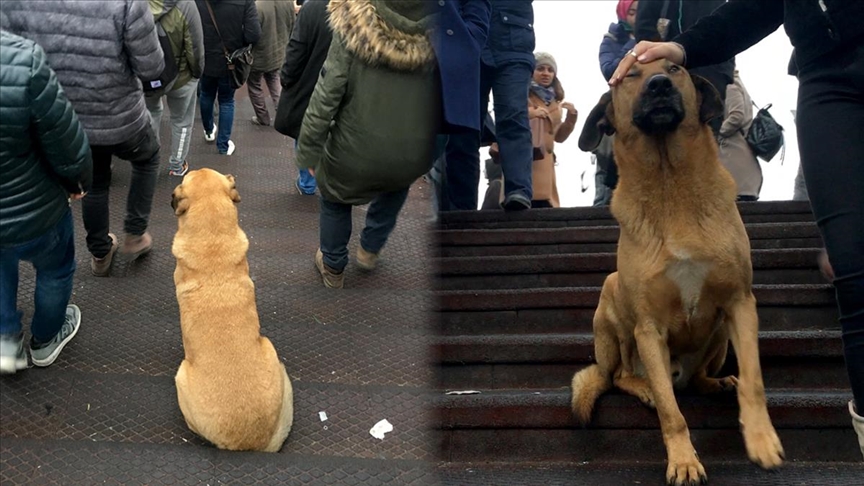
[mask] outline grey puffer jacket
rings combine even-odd
[[[45,50],[49,62],[77,113],[92,145],[113,145],[127,141],[149,125],[150,120],[139,78],[154,78],[160,75],[164,67],[164,58],[157,36],[154,21],[147,1],[123,0],[90,1],[80,0],[30,1],[26,0],[1,0],[0,11],[4,13],[1,28],[37,42]]]
[[[88,190],[92,179],[92,160],[87,138],[53,71],[47,66],[45,52],[33,42],[4,31],[0,31],[0,175],[0,246],[7,247],[24,243],[42,235],[62,218],[69,208],[68,195]]]

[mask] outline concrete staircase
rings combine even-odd
[[[662,484],[666,458],[655,410],[644,407],[636,398],[613,391],[599,400],[592,425],[584,429],[570,416],[568,384],[574,372],[593,362],[592,319],[604,277],[615,270],[618,229],[606,208],[534,210],[515,214],[499,212],[456,212],[443,215],[437,235],[440,251],[437,257],[439,328],[434,343],[440,393],[436,405],[442,436],[445,484],[601,484]],[[734,393],[712,397],[679,395],[679,403],[712,484],[864,484],[864,469],[846,406],[849,395],[833,288],[823,280],[814,261],[822,243],[807,203],[779,202],[775,203],[744,203],[739,206],[753,247],[754,291],[759,304],[761,357],[771,417],[783,441],[789,465],[777,473],[766,473],[748,462],[738,425],[738,406]],[[723,371],[736,372],[734,352]],[[480,393],[444,394],[468,389]]]

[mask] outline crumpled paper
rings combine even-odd
[[[374,425],[370,430],[370,434],[377,439],[382,440],[385,438],[385,434],[393,431],[394,429],[392,424],[388,420],[384,419]]]

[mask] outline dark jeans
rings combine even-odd
[[[352,205],[329,201],[321,196],[320,201],[320,246],[325,264],[334,270],[341,271],[348,265],[348,245],[352,230]],[[389,236],[396,225],[397,217],[407,198],[409,187],[402,190],[381,194],[372,201],[367,211],[366,225],[361,234],[360,244],[365,251],[378,254],[386,243]]]
[[[496,137],[500,152],[504,181],[505,196],[518,193],[532,200],[532,167],[533,157],[531,135],[528,119],[527,106],[528,89],[533,71],[530,63],[514,61],[494,67],[483,64],[481,68],[481,111],[478,115],[482,121],[485,116],[491,89],[494,103]],[[476,210],[478,206],[478,190],[480,178],[480,133],[474,132],[450,135],[446,151],[446,187],[449,205],[447,209],[460,210]]]
[[[108,146],[91,146],[93,161],[93,181],[91,190],[82,201],[82,212],[88,249],[93,256],[101,259],[110,251],[112,243],[109,237],[109,188],[112,176],[111,165],[112,155],[132,163],[132,172],[127,200],[124,232],[131,235],[142,235],[148,226],[159,166],[159,144],[151,126],[147,124],[145,128],[128,141],[120,144]]]
[[[200,96],[199,101],[203,128],[208,133],[213,132],[214,120],[214,103],[218,96],[219,106],[219,112],[218,131],[216,141],[218,151],[223,154],[227,152],[233,125],[235,101],[234,102],[235,91],[231,86],[228,76],[222,78],[203,75],[200,80]]]
[[[864,136],[864,46],[857,44],[802,68],[799,77],[797,129],[801,161],[813,211],[822,235],[835,276],[834,282],[839,309],[847,368],[854,397],[860,412],[864,406]]]
[[[22,331],[21,314],[17,307],[17,294],[19,279],[19,260],[30,261],[36,270],[35,301],[35,310],[31,325],[31,333],[37,342],[49,342],[59,331],[64,323],[66,310],[72,291],[74,271],[76,267],[73,223],[70,209],[59,222],[42,235],[22,244],[12,247],[0,248],[0,334],[16,336]]]

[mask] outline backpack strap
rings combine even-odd
[[[210,4],[209,0],[205,0],[205,3],[210,16],[219,37],[226,60],[230,59],[230,55],[225,45],[219,29],[217,21],[216,21],[214,13]]]

